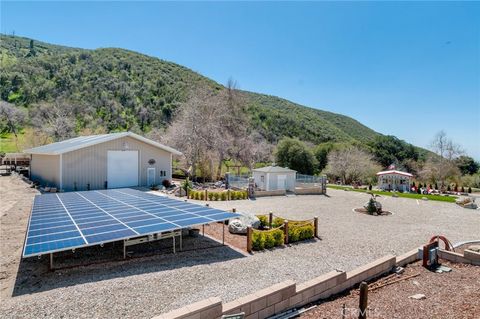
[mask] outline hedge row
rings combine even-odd
[[[252,246],[253,250],[262,250],[266,248],[274,248],[272,247],[283,245],[284,241],[284,229],[277,229],[284,224],[285,220],[279,217],[275,217],[272,222],[272,230],[263,231],[259,230],[255,230],[252,235]],[[301,221],[289,221],[288,226],[288,239],[289,243],[306,240],[310,239],[314,237],[314,224]],[[258,217],[260,221],[260,229],[265,229],[268,225],[268,217],[264,215],[259,215]],[[281,241],[279,238],[281,235]]]
[[[230,192],[230,200],[234,200],[247,199],[248,197],[248,193],[245,189],[240,191],[233,191],[211,192],[207,192],[208,200],[211,201],[224,201],[228,200],[228,192]],[[201,200],[206,200],[205,195],[205,190],[198,191],[194,190],[189,190],[189,194],[188,194],[190,199]]]
[[[282,229],[273,229],[268,231],[259,231],[257,230],[253,232],[252,237],[252,246],[253,250],[257,250],[269,249],[274,247],[284,245],[284,234]]]

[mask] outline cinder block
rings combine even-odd
[[[480,262],[480,253],[475,251],[466,249],[464,252],[464,257],[472,261],[479,262]]]
[[[303,301],[304,300],[308,300],[306,299],[310,298],[315,295],[315,288],[313,287],[310,288],[305,290],[301,292],[302,296]]]
[[[258,314],[258,318],[260,319],[264,319],[269,317],[275,314],[274,307],[274,305],[271,306],[266,308],[259,311]]]
[[[251,302],[251,312],[254,313],[255,313],[267,307],[267,297],[259,297],[259,298]]]
[[[295,307],[301,303],[302,301],[302,294],[300,293],[294,295],[289,298],[289,306],[291,307]]]
[[[270,306],[275,304],[281,301],[282,301],[282,292],[280,291],[271,295],[267,296],[267,306]]]
[[[395,261],[397,266],[401,266],[401,267],[414,262],[420,259],[418,253],[419,248],[415,248],[410,251],[403,254],[399,256],[397,256]]]
[[[222,309],[223,314],[231,314],[238,313],[240,312],[240,308],[241,306],[237,299],[233,301],[226,303],[224,303]]]
[[[289,308],[289,299],[287,299],[275,304],[274,306],[274,310],[275,314],[281,313],[283,311]]]

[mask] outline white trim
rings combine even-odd
[[[60,165],[59,171],[60,169],[59,176],[59,189],[62,190],[63,188],[63,154],[60,154],[60,163],[59,167]]]

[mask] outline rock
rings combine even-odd
[[[242,216],[238,218],[231,220],[229,224],[229,231],[232,233],[245,234],[247,231],[247,227],[251,226],[252,228],[257,229],[260,225],[260,220],[254,214],[246,213],[240,213]]]
[[[426,197],[422,197],[422,200],[427,201],[428,201],[428,198]]]
[[[476,203],[474,202],[471,202],[464,204],[463,207],[469,209],[477,209],[478,207]]]
[[[420,300],[426,299],[426,296],[423,294],[416,294],[408,297],[409,299]]]
[[[375,212],[374,211],[373,216],[378,216],[378,214],[379,213]]]

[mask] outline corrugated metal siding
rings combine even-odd
[[[60,155],[37,155],[33,154],[32,159],[30,165],[31,175],[30,179],[35,182],[38,181],[42,186],[59,187],[60,179]]]
[[[156,167],[155,176],[156,184],[161,184],[163,179],[171,179],[171,155],[170,153],[130,137],[124,137],[111,141],[95,145],[78,150],[63,154],[63,189],[66,191],[73,191],[76,183],[76,190],[87,190],[87,184],[90,184],[90,189],[103,189],[107,180],[107,155],[109,150],[135,150],[139,151],[139,186],[147,186],[147,168],[152,167]],[[155,159],[155,164],[151,165],[147,162],[151,159]],[[160,171],[165,171],[167,176],[160,176]]]

